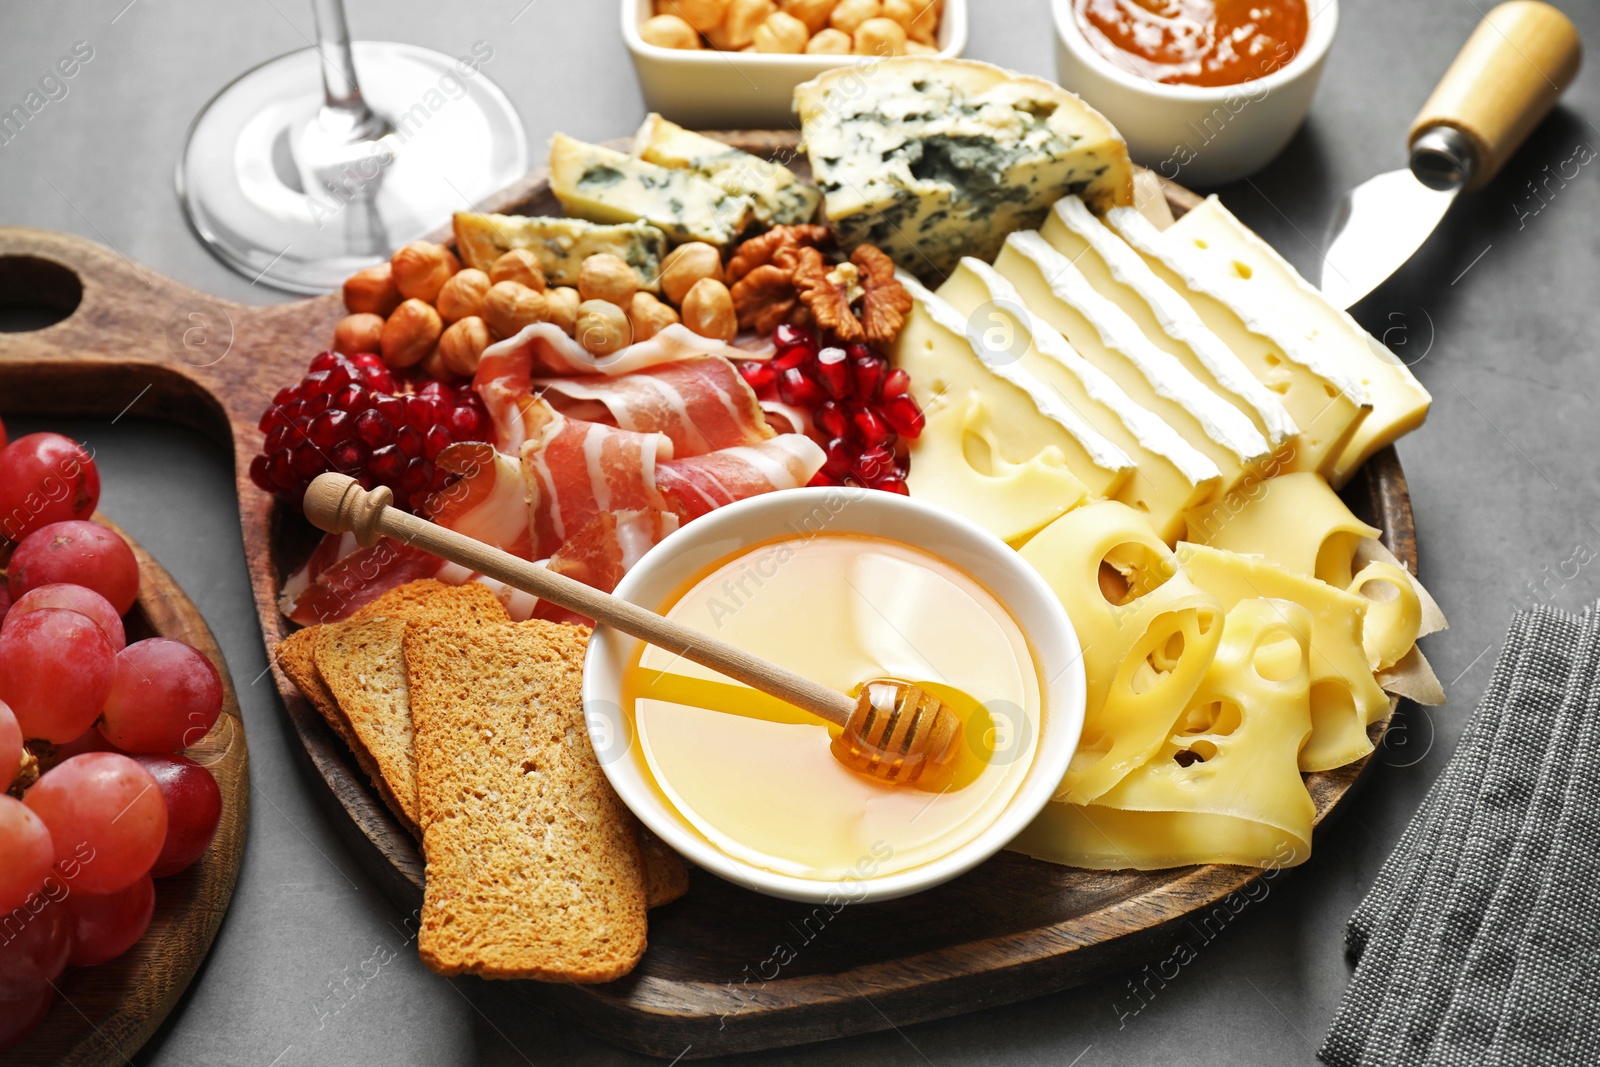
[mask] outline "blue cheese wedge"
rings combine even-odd
[[[607,253],[623,259],[636,273],[640,288],[656,292],[661,262],[669,249],[665,232],[650,224],[633,222],[616,225],[604,225],[563,217],[535,217],[459,212],[454,215],[454,229],[458,251],[466,266],[487,272],[496,259],[513,249],[526,249],[536,257],[549,284],[575,286],[582,261],[592,255]]]
[[[588,144],[559,133],[553,138],[549,163],[551,189],[569,214],[594,222],[610,224],[643,221],[662,229],[673,242],[701,241],[718,246],[728,245],[743,231],[753,216],[749,198],[734,196],[691,171],[663,167],[602,146]]]
[[[1132,202],[1131,167],[1124,142],[1108,122],[1076,96],[1048,82],[979,62],[908,57],[830,71],[798,87],[795,96],[804,142],[828,217],[846,248],[869,242],[885,250],[903,268],[924,277],[949,273],[964,255],[992,260],[1009,232],[1040,226],[1051,203],[1073,193],[1100,209]]]
[[[636,157],[665,168],[689,170],[717,185],[730,195],[748,198],[756,220],[766,226],[806,224],[814,220],[822,199],[819,190],[803,181],[783,164],[770,161],[685,129],[652,112],[636,134],[633,153]]]

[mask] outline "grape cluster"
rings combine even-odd
[[[910,393],[910,378],[903,369],[891,369],[888,361],[865,345],[824,343],[810,330],[783,324],[773,333],[777,352],[770,361],[741,361],[739,371],[761,399],[776,399],[810,413],[815,437],[825,450],[827,460],[810,485],[857,485],[906,495],[909,460],[898,443],[920,437],[926,420]]]
[[[185,870],[205,853],[221,819],[221,791],[208,769],[177,753],[208,734],[221,712],[224,687],[211,660],[182,642],[157,637],[128,644],[123,617],[138,597],[138,562],[119,534],[91,521],[101,489],[93,459],[83,447],[57,434],[31,434],[8,444],[0,424],[0,559],[10,549],[0,599],[0,1051],[26,1038],[49,1013],[55,979],[69,966],[91,967],[121,955],[142,937],[154,914],[156,880]]]
[[[333,470],[356,478],[367,488],[388,485],[398,506],[412,511],[429,494],[447,486],[453,477],[434,463],[442,449],[455,442],[486,440],[491,426],[484,406],[469,384],[457,388],[437,380],[417,381],[389,370],[377,355],[324,352],[314,358],[300,383],[280,390],[258,424],[265,436],[263,449],[250,464],[250,477],[257,486],[298,508],[306,488],[317,475]]]

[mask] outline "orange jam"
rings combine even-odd
[[[1289,63],[1304,45],[1309,21],[1306,0],[1074,0],[1079,27],[1095,50],[1120,68],[1159,83],[1211,87],[1235,85],[1265,77]]]

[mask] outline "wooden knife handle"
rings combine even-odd
[[[1577,29],[1565,13],[1539,0],[1510,0],[1492,9],[1481,21],[1411,125],[1410,143],[1432,128],[1448,125],[1464,133],[1478,156],[1468,189],[1480,187],[1489,181],[1541,121],[1574,78],[1581,62],[1582,45]]]

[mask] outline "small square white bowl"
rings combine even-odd
[[[877,62],[874,56],[787,55],[661,48],[644,42],[639,29],[653,13],[653,0],[621,0],[622,33],[633,59],[647,108],[683,126],[696,129],[765,129],[794,128],[792,101],[794,87],[832,68]],[[936,40],[939,58],[960,57],[967,43],[968,21],[967,0],[946,0]]]

